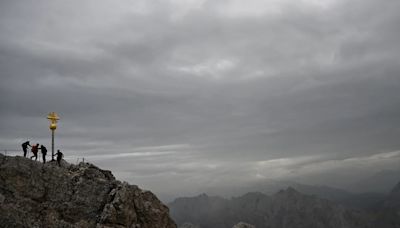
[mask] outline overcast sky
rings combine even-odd
[[[68,161],[75,163],[77,159],[83,157],[102,168],[111,170],[118,178],[151,190],[162,196],[174,196],[201,192],[203,187],[222,186],[274,179],[292,179],[307,183],[347,187],[349,183],[360,180],[382,170],[399,170],[400,164],[400,1],[396,0],[245,0],[150,0],[30,1],[1,0],[0,8],[0,149],[20,149],[20,144],[27,139],[50,146],[50,135],[46,115],[53,110],[61,117],[56,134],[56,147],[63,151]]]

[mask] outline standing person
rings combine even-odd
[[[47,148],[43,145],[41,145],[40,150],[41,150],[43,163],[47,163],[46,162]]]
[[[24,153],[24,157],[26,157],[27,153],[28,146],[32,147],[31,146],[29,141],[27,141],[22,144],[22,148]]]
[[[63,153],[59,150],[58,149],[56,154],[57,156],[56,160],[57,159],[58,166],[61,167],[61,160],[63,157]]]
[[[34,145],[32,146],[31,151],[33,154],[33,156],[31,156],[31,160],[34,156],[35,158],[35,160],[36,162],[39,148],[39,144]]]

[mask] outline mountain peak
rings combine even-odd
[[[116,180],[110,171],[100,169],[91,163],[82,163],[75,165],[63,162],[62,167],[58,167],[56,163],[48,163],[44,164],[22,157],[11,157],[0,155],[0,223],[7,227],[97,227],[101,228],[112,227],[139,227],[154,228],[159,227],[176,228],[175,224],[169,216],[169,209],[159,201],[155,195],[148,191],[142,190],[136,186]]]
[[[300,195],[298,196],[303,195],[294,188],[290,186],[288,188],[284,190],[285,189],[280,190],[277,194],[277,195],[281,195],[294,196],[298,195]]]

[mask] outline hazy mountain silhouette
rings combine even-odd
[[[356,194],[333,188],[302,185],[296,185],[307,192],[313,192],[313,195],[303,194],[291,187],[274,194],[270,196],[259,192],[251,192],[238,197],[233,197],[230,199],[225,199],[221,197],[211,197],[205,194],[194,197],[179,198],[169,204],[171,215],[178,225],[186,223],[190,223],[199,228],[212,228],[217,227],[226,228],[230,228],[235,224],[242,221],[254,225],[259,228],[320,228],[362,228],[376,227],[391,228],[400,228],[400,183],[398,183],[389,194],[385,195],[370,193]],[[335,199],[337,201],[329,200],[327,198]],[[324,199],[316,195],[322,195]],[[364,200],[370,203],[361,202]],[[358,205],[357,209],[353,205]]]
[[[292,228],[343,228],[372,227],[373,222],[367,213],[353,209],[349,209],[325,199],[321,199],[316,197],[303,194],[297,191],[293,188],[287,188],[286,190],[282,190],[275,194],[270,196],[257,192],[248,193],[239,197],[234,197],[229,200],[218,197],[210,197],[204,194],[195,197],[187,198],[179,198],[169,204],[171,215],[179,226],[187,222],[203,228],[230,228],[234,225],[242,221],[254,225],[255,227]]]
[[[269,180],[264,182],[250,183],[248,185],[240,186],[222,187],[208,188],[205,192],[210,195],[218,195],[226,198],[235,197],[251,192],[261,192],[265,194],[270,195],[275,193],[282,189],[285,189],[289,187],[293,187],[300,192],[310,195],[314,195],[320,198],[327,199],[337,203],[339,203],[351,208],[362,209],[374,208],[378,203],[383,201],[391,187],[385,193],[379,192],[351,192],[338,188],[327,186],[319,186],[303,184],[292,181],[279,181]]]

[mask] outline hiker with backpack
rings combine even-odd
[[[41,145],[40,150],[41,150],[43,163],[47,163],[46,162],[47,148],[43,145]]]
[[[35,157],[35,161],[37,161],[37,156],[39,148],[39,144],[37,144],[30,147],[32,147],[31,150],[32,154],[33,152],[33,156],[29,157],[32,159],[34,157]]]
[[[24,156],[25,158],[27,154],[27,152],[28,146],[33,147],[31,146],[29,141],[27,141],[25,142],[21,145],[23,150]]]

